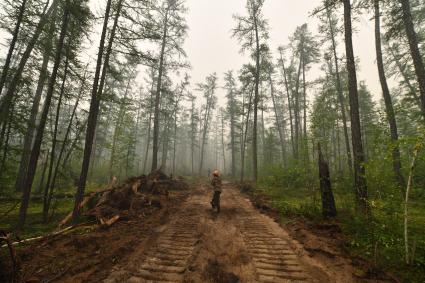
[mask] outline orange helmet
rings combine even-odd
[[[217,178],[220,174],[218,170],[216,169],[215,169],[212,174],[213,176],[217,176]]]

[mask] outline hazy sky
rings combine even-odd
[[[222,77],[225,71],[232,70],[237,71],[248,59],[239,53],[239,46],[237,40],[231,37],[231,31],[235,24],[232,14],[245,14],[245,0],[187,0],[186,4],[189,9],[187,19],[189,30],[185,45],[185,49],[192,67],[190,73],[192,77],[192,86],[203,81],[207,75],[216,72],[220,79],[219,84],[223,85]],[[269,44],[274,52],[279,45],[287,45],[288,37],[292,35],[296,27],[307,22],[312,33],[317,36],[317,18],[309,16],[312,10],[320,4],[321,0],[265,0],[264,17],[269,20],[270,34]],[[375,62],[373,27],[373,22],[370,21],[372,15],[363,15],[354,25],[357,31],[354,37],[355,55],[360,58],[360,69],[358,73],[358,80],[365,80],[376,100],[380,98],[380,87]],[[103,14],[104,0],[91,0],[90,5],[95,14]],[[97,40],[98,34],[92,32],[93,40],[91,60],[95,63],[95,54],[98,44]],[[308,79],[315,79],[320,73],[317,66],[306,75]],[[5,44],[5,34],[0,32],[0,43]],[[224,97],[224,90],[219,90],[219,98]],[[344,52],[342,43],[340,45],[340,54]],[[5,51],[4,47],[0,49]]]
[[[239,54],[239,48],[237,40],[231,37],[231,30],[235,25],[233,14],[245,14],[245,0],[187,0],[189,11],[187,18],[189,29],[188,37],[185,45],[189,60],[193,68],[191,72],[193,82],[201,82],[209,74],[216,71],[219,76],[221,85],[224,72],[232,69],[236,71],[248,60]],[[287,45],[288,37],[293,34],[297,26],[307,22],[312,33],[317,36],[317,19],[309,16],[312,10],[320,4],[321,0],[265,0],[264,17],[269,20],[270,32],[270,38],[269,42],[273,51],[280,45]],[[369,20],[371,15],[363,15],[355,25],[358,32],[354,35],[355,55],[360,58],[360,67],[358,79],[366,81],[369,88],[374,94],[375,98],[380,98],[380,89],[375,60],[374,46],[373,23]],[[316,78],[319,73],[316,67],[307,75],[311,79]],[[339,48],[343,48],[342,43]]]

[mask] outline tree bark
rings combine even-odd
[[[290,120],[291,143],[292,147],[292,151],[294,158],[295,156],[295,147],[294,136],[293,121],[291,97],[290,90],[287,78],[286,69],[284,64],[283,57],[282,53],[280,53],[281,59],[282,68],[283,72],[285,87],[287,95],[288,107],[289,116]]]
[[[68,73],[69,61],[69,51],[70,45],[69,47],[70,42],[68,42],[68,48],[66,56],[63,79],[60,92],[59,97],[57,104],[55,122],[53,134],[52,139],[51,154],[50,161],[50,165],[48,170],[47,181],[45,188],[43,202],[43,221],[47,223],[48,215],[48,209],[49,211],[48,202],[48,194],[52,178],[53,173],[53,169],[55,164],[56,148],[58,131],[60,112],[63,97],[65,90],[65,86]]]
[[[29,119],[27,123],[27,129],[24,138],[24,144],[21,158],[18,172],[15,184],[15,191],[18,192],[22,191],[23,181],[25,177],[27,170],[29,159],[31,152],[31,148],[34,137],[34,134],[36,126],[36,120],[39,108],[39,106],[46,80],[48,76],[48,65],[49,63],[53,45],[53,39],[55,27],[56,19],[56,8],[52,13],[53,18],[51,21],[48,33],[46,40],[46,45],[45,50],[43,56],[43,60],[38,81],[36,91],[34,97]]]
[[[32,186],[34,178],[36,172],[37,164],[45,128],[52,98],[57,75],[62,56],[62,51],[69,22],[70,14],[69,0],[67,0],[65,5],[63,18],[59,40],[57,46],[54,64],[49,82],[48,89],[41,116],[39,125],[35,136],[34,143],[29,162],[29,164],[25,180],[23,190],[22,200],[20,210],[18,223],[18,227],[22,228],[25,223],[27,210]]]
[[[344,6],[344,20],[345,40],[346,54],[347,60],[348,82],[350,106],[351,124],[352,139],[354,158],[354,181],[357,209],[360,212],[366,215],[370,215],[370,208],[368,202],[368,193],[365,174],[364,160],[365,162],[362,140],[361,127],[359,115],[359,108],[356,69],[355,62],[352,39],[351,8],[350,0],[343,0]]]
[[[89,168],[94,136],[97,122],[102,91],[108,68],[109,60],[111,52],[120,13],[122,5],[122,0],[118,3],[116,15],[113,26],[112,28],[103,66],[102,76],[100,84],[99,83],[100,73],[102,65],[102,61],[105,45],[105,40],[107,31],[107,27],[110,15],[111,5],[112,0],[108,0],[106,7],[104,20],[100,42],[97,60],[95,75],[92,88],[89,115],[87,121],[87,125],[82,166],[77,191],[75,197],[75,202],[72,217],[72,223],[76,223],[79,215],[80,205],[83,198],[87,179],[88,170]]]
[[[320,186],[322,205],[322,214],[324,218],[328,218],[335,217],[337,214],[334,197],[331,184],[330,176],[329,167],[328,163],[324,160],[319,142],[318,144],[318,162],[319,170]]]
[[[257,122],[259,94],[260,72],[260,48],[259,35],[257,19],[257,12],[255,8],[253,10],[254,29],[255,33],[255,40],[256,48],[255,57],[256,63],[254,87],[254,108],[253,127],[253,131],[252,135],[253,141],[252,140],[253,154],[253,181],[257,183],[258,175],[258,166],[257,143]]]
[[[273,105],[274,112],[275,114],[276,124],[278,131],[279,135],[280,143],[282,154],[282,161],[285,168],[286,166],[286,158],[284,140],[284,134],[281,125],[278,113],[275,97],[274,92],[274,86],[272,78],[270,72],[269,77],[270,89]]]
[[[331,12],[329,7],[327,7],[327,17],[329,22],[329,26],[331,35],[332,47],[335,64],[335,72],[337,89],[339,105],[342,117],[344,134],[346,151],[347,157],[347,163],[351,174],[352,171],[352,163],[351,148],[350,144],[347,124],[347,120],[345,108],[345,102],[342,85],[339,70],[338,58],[336,48],[335,34],[333,25],[331,21]]]
[[[375,36],[376,54],[378,70],[382,91],[385,104],[387,119],[389,124],[392,143],[392,151],[393,165],[394,175],[397,183],[402,193],[404,192],[405,182],[404,178],[401,172],[402,167],[400,157],[400,152],[398,144],[398,136],[397,125],[392,100],[386,78],[383,60],[381,39],[380,16],[380,5],[379,0],[374,0],[375,29]]]
[[[168,17],[169,8],[167,8],[164,21],[164,25],[162,39],[161,49],[158,72],[157,85],[155,96],[154,118],[153,137],[153,143],[152,162],[151,171],[157,170],[158,156],[157,158],[159,146],[159,129],[160,103],[162,84],[162,77],[164,65],[164,61],[165,49],[167,41]]]
[[[409,0],[399,0],[401,4],[403,13],[402,18],[404,25],[409,45],[411,55],[419,87],[422,115],[425,120],[425,69],[421,54],[419,47],[418,39],[415,30],[412,18],[411,9]]]

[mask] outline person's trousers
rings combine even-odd
[[[215,191],[213,196],[212,203],[213,208],[217,208],[218,211],[220,211],[220,196],[221,192],[219,191]]]

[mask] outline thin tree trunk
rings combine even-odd
[[[157,81],[157,86],[155,96],[154,116],[153,139],[153,144],[152,161],[151,172],[157,169],[158,158],[159,140],[160,107],[160,103],[162,84],[162,77],[164,65],[164,61],[165,49],[167,41],[168,17],[169,8],[167,8],[164,21],[164,25],[162,39],[161,50],[159,62],[158,76]]]
[[[404,192],[405,183],[404,178],[401,172],[402,167],[400,157],[400,152],[398,144],[398,136],[397,125],[392,100],[386,78],[383,60],[381,40],[380,15],[380,7],[379,0],[374,0],[375,24],[375,39],[377,62],[379,76],[384,99],[386,112],[391,134],[392,146],[393,168],[395,176],[396,181],[398,185],[402,192]]]
[[[100,73],[102,65],[102,61],[105,45],[105,40],[110,13],[111,5],[112,0],[108,0],[106,7],[104,22],[100,41],[95,75],[92,89],[89,116],[87,120],[87,127],[81,172],[75,199],[75,201],[72,218],[72,222],[76,223],[79,215],[80,205],[84,194],[86,183],[92,149],[94,136],[97,122],[102,91],[108,69],[110,56],[120,13],[122,5],[122,0],[118,3],[116,15],[113,27],[110,34],[110,38],[105,57],[100,85],[99,84]]]
[[[413,180],[413,173],[415,168],[416,160],[418,155],[419,145],[416,145],[415,150],[414,148],[413,156],[409,172],[407,187],[405,194],[404,209],[404,231],[405,253],[405,259],[406,265],[410,263],[409,247],[408,234],[408,212],[409,196]]]
[[[402,18],[404,25],[407,37],[415,71],[419,87],[422,114],[425,120],[425,69],[420,50],[417,35],[415,31],[411,13],[410,0],[399,0],[401,3],[403,13]]]
[[[6,58],[4,66],[3,66],[1,75],[0,80],[0,96],[2,93],[2,91],[6,81],[10,67],[12,57],[18,37],[19,32],[23,18],[24,13],[25,11],[27,0],[23,0],[20,7],[18,15],[17,20],[13,33],[13,35],[9,48]]]
[[[114,174],[113,170],[114,164],[114,160],[116,148],[116,145],[119,133],[119,129],[120,129],[123,117],[125,113],[125,105],[131,80],[129,77],[125,91],[124,98],[123,96],[123,101],[120,105],[119,111],[113,134],[113,139],[110,158],[109,163],[109,180],[112,181]]]
[[[35,137],[34,144],[30,157],[28,169],[24,183],[22,199],[19,216],[18,227],[22,228],[25,223],[27,210],[29,202],[31,190],[34,178],[36,172],[37,164],[45,128],[45,126],[50,107],[57,75],[62,56],[62,51],[69,22],[70,14],[69,0],[67,0],[65,5],[62,25],[59,39],[56,50],[56,54],[51,76],[49,82],[48,89],[43,109],[40,120],[40,123]]]
[[[355,61],[352,39],[351,12],[351,7],[350,0],[343,0],[344,6],[344,18],[345,40],[347,62],[348,82],[350,105],[351,124],[352,140],[354,156],[354,174],[357,210],[366,215],[370,214],[370,208],[368,202],[368,193],[365,174],[364,160],[365,162],[364,152],[362,142],[361,127],[359,115],[359,109],[358,96],[357,81]]]
[[[206,103],[206,107],[205,111],[204,122],[203,132],[202,139],[200,157],[199,176],[201,176],[202,170],[203,169],[204,153],[207,135],[209,123],[210,114],[210,110],[212,101],[213,90],[211,90],[211,93]]]
[[[15,191],[18,192],[22,191],[23,183],[27,170],[29,159],[31,152],[31,148],[34,137],[34,134],[36,126],[36,120],[39,108],[39,106],[46,80],[48,76],[48,63],[49,63],[53,45],[53,39],[55,27],[56,19],[56,8],[52,13],[53,18],[51,21],[48,33],[46,40],[46,45],[45,50],[43,56],[43,60],[38,81],[36,91],[34,97],[29,119],[27,123],[27,129],[24,138],[24,144],[21,158],[18,173],[16,178],[15,187]]]
[[[231,105],[230,110],[230,128],[231,148],[231,176],[235,178],[236,172],[236,154],[235,135],[235,111],[234,106],[235,104],[233,90],[231,90],[230,97],[230,101]]]
[[[49,210],[55,187],[58,173],[59,173],[59,168],[66,146],[72,126],[72,123],[74,119],[78,105],[83,93],[85,83],[86,75],[86,70],[83,77],[83,78],[81,87],[74,105],[65,135],[62,144],[57,160],[52,179],[51,183],[50,183],[48,199],[47,204],[47,211]]]
[[[335,64],[335,72],[337,88],[338,98],[339,105],[342,117],[344,134],[346,151],[347,157],[347,162],[350,172],[352,172],[352,163],[351,148],[350,144],[347,124],[347,120],[345,108],[345,102],[339,70],[338,58],[336,49],[336,45],[334,28],[331,21],[331,12],[329,7],[327,7],[327,18],[328,18],[332,44],[333,53]]]
[[[241,171],[240,182],[242,183],[244,180],[245,160],[245,155],[246,141],[248,129],[249,119],[251,110],[252,98],[252,93],[253,91],[250,92],[248,107],[247,112],[247,116],[245,126],[245,130],[243,131],[243,135],[241,145],[242,143],[241,156]],[[243,124],[242,127],[243,129]]]
[[[52,178],[54,165],[55,165],[55,161],[56,149],[59,121],[61,105],[65,90],[65,86],[68,73],[69,61],[69,54],[70,42],[68,42],[68,45],[64,70],[64,74],[60,92],[57,104],[55,122],[53,134],[52,139],[51,154],[50,161],[50,165],[48,170],[47,181],[45,188],[43,202],[43,221],[47,223],[48,215],[48,209],[49,211],[48,202],[48,194]]]
[[[224,120],[223,113],[220,114],[222,114],[221,121],[221,141],[222,145],[223,161],[223,172],[226,173],[226,164],[225,151],[224,134]]]
[[[259,35],[256,11],[257,10],[253,9],[254,10],[253,14],[255,34],[256,53],[255,54],[256,63],[255,78],[254,82],[255,86],[254,91],[254,109],[253,130],[252,134],[253,138],[252,144],[253,150],[253,181],[257,183],[258,175],[258,170],[257,139],[257,122],[259,94],[260,72],[260,48]]]
[[[287,78],[286,69],[284,64],[283,57],[282,53],[280,52],[282,68],[283,70],[284,79],[286,92],[287,94],[288,108],[290,121],[291,141],[293,155],[295,158],[295,147],[294,136],[293,121],[291,97],[290,90]]]
[[[285,168],[286,166],[286,158],[284,140],[284,134],[281,126],[279,117],[276,103],[275,99],[274,90],[274,86],[272,78],[270,72],[269,77],[270,89],[273,105],[274,112],[275,114],[276,124],[278,131],[279,135],[280,143],[282,154],[282,161]]]

